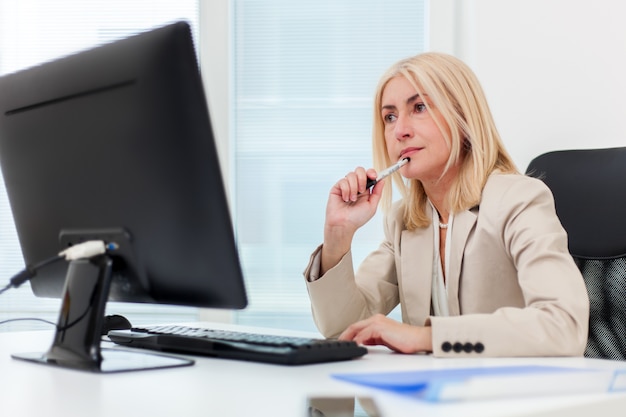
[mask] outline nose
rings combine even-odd
[[[400,141],[408,139],[412,137],[414,133],[412,125],[408,116],[400,114],[397,119],[395,123],[395,135],[396,139]]]

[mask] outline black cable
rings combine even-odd
[[[58,261],[64,259],[62,255],[56,255],[38,263],[32,266],[27,266],[21,271],[16,274],[10,279],[8,284],[4,288],[0,289],[0,295],[9,289],[18,287],[35,276],[38,270],[43,267]],[[22,321],[38,321],[58,327],[56,323],[40,318],[14,318],[0,321],[0,326],[11,322]]]
[[[6,286],[0,290],[0,295],[6,291],[11,288],[16,288],[20,286],[25,282],[33,278],[36,274],[39,269],[53,263],[64,259],[64,257],[60,255],[56,255],[31,266],[27,266],[21,271],[16,274],[11,278]]]
[[[0,320],[0,325],[3,325],[11,322],[20,321],[38,321],[55,326],[58,326],[54,322],[47,320],[39,318],[12,318],[14,319],[9,319],[1,321]]]
[[[45,323],[55,327],[56,331],[63,331],[73,326],[85,316],[86,312],[81,317],[64,326],[58,326],[58,324],[48,320],[39,318],[18,318],[8,319],[0,321],[0,326],[6,324],[13,322],[22,321],[37,321]],[[90,309],[88,307],[87,311]]]
[[[13,322],[20,321],[37,321],[54,326],[58,332],[60,329],[61,331],[67,329],[67,328],[76,324],[75,322],[71,323],[68,325],[61,328],[55,323],[51,321],[45,319],[37,318],[15,318],[11,319],[8,319],[0,321],[0,326],[6,324]],[[111,341],[105,337],[101,337],[101,341],[107,342]]]
[[[67,248],[58,254],[50,258],[44,260],[32,266],[28,266],[16,274],[10,279],[9,284],[0,290],[0,295],[10,288],[16,288],[20,286],[25,282],[33,278],[39,269],[50,264],[64,259],[69,261],[73,260],[90,258],[97,255],[102,254],[108,251],[118,249],[118,245],[114,242],[107,243],[99,240],[93,240],[80,243]]]
[[[0,295],[9,289],[13,287],[12,286],[10,282],[9,284],[6,284],[8,285],[1,289],[0,290]]]
[[[58,331],[63,331],[67,330],[80,322],[89,312],[92,309],[93,305],[93,300],[96,294],[96,292],[95,287],[90,298],[90,301],[87,306],[83,313],[78,317],[72,321],[62,326],[55,324],[57,332]]]
[[[65,257],[61,255],[56,255],[31,266],[27,266],[21,271],[16,274],[10,279],[8,284],[4,288],[0,289],[0,295],[11,288],[17,288],[34,277],[39,269],[56,262],[65,259]],[[77,324],[88,312],[91,306],[89,306],[81,316],[69,323],[63,326],[60,326],[55,323],[44,319],[36,318],[19,318],[0,321],[0,325],[15,321],[40,321],[55,326],[57,331],[63,331]]]
[[[65,258],[58,254],[57,256],[49,258],[30,267],[29,266],[12,277],[8,285],[1,290],[0,289],[0,294],[13,287],[17,288],[25,282],[32,278],[40,268]],[[65,325],[61,326],[56,323],[44,319],[34,318],[19,318],[0,321],[0,325],[13,321],[28,320],[41,321],[55,326],[57,331],[64,331],[72,327],[82,320],[88,313],[92,307],[91,301],[84,312],[78,317]],[[91,297],[93,299],[95,293],[95,289]]]
[[[55,327],[57,331],[63,331],[69,329],[75,325],[84,318],[91,308],[91,306],[88,306],[85,312],[81,316],[69,323],[63,326],[59,326],[58,324],[48,320],[39,318],[19,318],[7,319],[0,322],[0,326],[11,322],[20,321],[39,321],[51,325]]]
[[[39,318],[18,318],[8,319],[0,321],[0,326],[6,324],[13,322],[22,321],[38,321],[50,325],[54,327],[56,331],[63,331],[77,324],[84,316],[91,307],[90,305],[82,316],[68,324],[64,326],[59,326],[58,324],[48,320]],[[101,341],[110,341],[106,338],[102,336]]]
[[[112,243],[106,244],[100,241],[87,241],[75,246],[71,249],[67,249],[59,254],[44,260],[31,266],[27,266],[21,271],[14,275],[6,286],[0,290],[0,295],[9,289],[18,287],[35,276],[38,270],[48,265],[61,260],[69,260],[90,257],[103,253],[108,250],[114,250],[118,248],[117,243]],[[57,331],[63,331],[72,327],[81,321],[88,313],[92,306],[92,302],[90,302],[86,309],[80,316],[64,326],[60,326],[57,324],[44,319],[34,318],[19,318],[0,321],[0,325],[13,321],[30,320],[39,321],[53,325]],[[93,299],[95,293],[95,288],[91,298]]]

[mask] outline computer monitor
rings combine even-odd
[[[120,353],[118,348],[112,353],[100,348],[100,332],[107,300],[233,309],[243,309],[248,303],[217,152],[190,28],[186,22],[178,22],[8,75],[0,77],[0,164],[25,264],[35,264],[76,243],[94,239],[117,243],[119,250],[92,259],[51,265],[40,270],[30,283],[35,295],[63,299],[53,346],[45,353],[18,357],[44,363],[103,372],[118,370],[117,359],[107,359]],[[138,368],[146,368],[144,356],[138,360]],[[131,363],[125,356],[120,362]]]

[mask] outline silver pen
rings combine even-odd
[[[368,189],[374,186],[378,182],[383,179],[395,172],[410,161],[409,156],[400,160],[395,164],[379,172],[376,179],[368,179],[366,184],[366,188]]]

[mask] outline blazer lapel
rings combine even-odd
[[[426,229],[415,231],[402,230],[400,245],[402,274],[398,277],[401,294],[405,297],[401,301],[403,305],[403,321],[416,325],[423,326],[426,320],[430,315],[433,254],[433,233],[432,226]]]
[[[449,312],[452,316],[460,315],[459,294],[459,284],[463,255],[467,242],[470,233],[474,227],[477,217],[476,208],[466,211],[455,214],[452,229],[452,240],[449,264],[449,270],[446,274],[446,282],[448,298]]]

